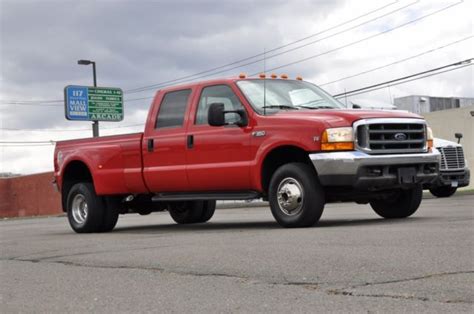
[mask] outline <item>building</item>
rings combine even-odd
[[[410,95],[410,96],[395,98],[394,101],[394,105],[400,110],[406,110],[418,114],[423,114],[431,112],[449,109],[461,108],[474,105],[474,98],[460,97],[438,97],[419,95]]]

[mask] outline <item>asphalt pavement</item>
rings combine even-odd
[[[0,222],[0,313],[27,312],[177,312],[313,312],[381,312],[454,313],[474,311],[474,195],[460,195],[445,199],[425,199],[417,213],[408,219],[386,220],[379,218],[367,205],[345,204],[331,204],[327,206],[319,224],[313,228],[283,229],[275,223],[268,207],[243,208],[218,210],[210,223],[198,225],[175,225],[167,213],[157,213],[146,216],[122,215],[114,232],[102,234],[74,234],[63,217],[4,220]]]

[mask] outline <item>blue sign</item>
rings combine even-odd
[[[66,119],[71,120],[89,120],[88,109],[88,101],[89,103],[88,94],[88,87],[82,86],[67,86],[65,89],[65,99]]]

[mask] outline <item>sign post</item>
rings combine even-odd
[[[67,120],[82,121],[116,121],[122,121],[124,116],[123,103],[123,91],[119,88],[97,87],[77,86],[70,85],[65,87],[64,93],[65,95],[65,116]]]

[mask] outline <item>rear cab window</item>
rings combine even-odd
[[[180,128],[184,126],[184,123],[187,105],[192,91],[191,89],[184,89],[186,90],[181,90],[169,92],[166,93],[163,98],[160,105],[155,125],[155,129],[174,128]]]

